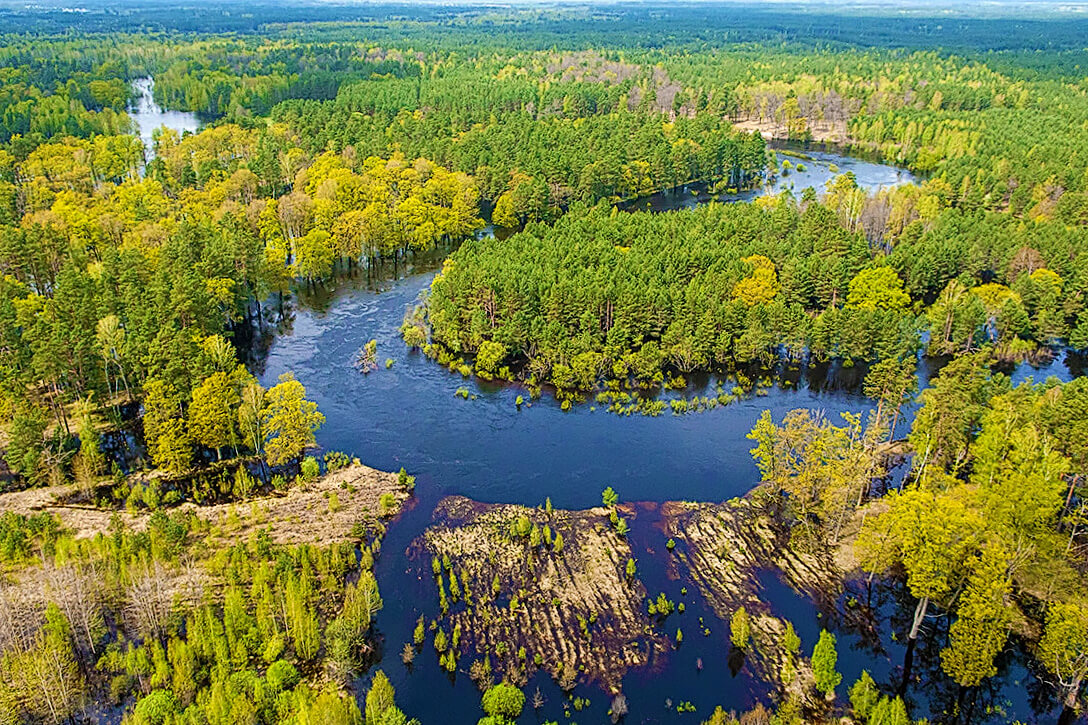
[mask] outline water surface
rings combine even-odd
[[[187,132],[197,132],[201,126],[200,121],[195,113],[165,110],[155,103],[153,95],[153,79],[149,77],[135,80],[132,84],[139,95],[132,108],[128,111],[129,117],[137,124],[137,131],[144,145],[146,158],[149,160],[154,156],[152,135],[155,130],[165,126],[176,131],[181,135]]]
[[[599,504],[601,489],[612,485],[625,501],[661,502],[671,500],[723,501],[747,493],[759,480],[746,435],[765,408],[778,420],[795,407],[817,410],[837,419],[840,412],[867,412],[873,405],[856,390],[865,370],[810,365],[779,371],[786,382],[731,405],[699,414],[619,417],[586,403],[564,413],[549,395],[518,410],[515,399],[529,394],[519,386],[464,379],[403,345],[397,327],[428,285],[440,260],[431,258],[378,281],[368,281],[364,272],[334,289],[303,294],[283,329],[251,364],[266,387],[280,375],[292,370],[328,419],[317,438],[323,449],[341,450],[385,471],[403,467],[418,477],[415,504],[391,526],[376,567],[386,606],[376,619],[382,646],[377,665],[391,677],[402,709],[426,723],[473,723],[480,717],[479,693],[466,674],[473,657],[464,656],[455,677],[440,670],[429,642],[408,670],[398,656],[421,613],[428,621],[439,614],[429,559],[415,560],[410,545],[432,521],[432,512],[443,495],[460,494],[480,501],[540,505],[549,496],[556,507],[582,508]],[[664,631],[684,628],[684,645],[625,677],[623,689],[630,707],[627,723],[699,722],[718,705],[740,711],[769,696],[768,687],[742,671],[734,677],[728,666],[728,625],[717,620],[689,582],[670,580],[654,506],[638,507],[630,537],[641,575],[652,597],[659,591],[686,604],[687,612],[669,617]],[[768,572],[760,581],[773,611],[794,621],[807,656],[824,626],[838,634],[842,681],[840,697],[865,668],[887,689],[895,685],[904,650],[892,632],[902,633],[913,604],[899,586],[852,583],[836,609],[851,606],[850,599],[871,599],[883,617],[881,632],[850,632],[834,611],[824,611]],[[1046,695],[1033,704],[1024,687],[1034,681],[1024,667],[1024,655],[1003,657],[1001,674],[963,706],[959,722],[1056,721],[1055,704]],[[940,642],[918,652],[914,671],[924,678],[907,692],[915,716],[955,722],[945,714],[960,695],[937,686]],[[903,171],[825,154],[805,163],[809,174],[832,176],[830,164],[855,172],[862,186],[902,183]],[[541,673],[525,689],[528,698],[538,686],[548,702],[537,715],[528,705],[522,723],[565,719],[563,693]],[[574,694],[590,699],[590,706],[570,719],[582,723],[606,722],[610,696],[595,687],[579,686]],[[1067,380],[1078,368],[1061,356],[1039,370],[1023,365],[1013,371],[1014,381],[1055,375]],[[356,352],[371,338],[378,341],[379,369],[365,376],[353,369]],[[711,393],[717,380],[696,375],[686,396]],[[676,704],[693,702],[698,713],[677,714]],[[898,433],[908,431],[914,408],[905,411]],[[475,398],[464,401],[453,393],[463,385]],[[928,362],[919,367],[923,383],[933,373]],[[712,633],[702,636],[697,618],[704,617]]]

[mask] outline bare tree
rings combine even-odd
[[[145,563],[134,566],[130,571],[131,582],[126,589],[123,611],[126,622],[130,628],[144,638],[159,636],[162,632],[171,609],[173,594],[169,576],[160,562]]]
[[[102,608],[103,598],[99,574],[93,561],[83,564],[76,562],[59,568],[43,560],[44,569],[47,580],[46,590],[50,600],[56,603],[71,625],[77,650],[83,653],[97,654],[96,643],[104,625]]]

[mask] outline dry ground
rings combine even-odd
[[[409,496],[398,485],[396,474],[383,472],[360,464],[354,464],[308,483],[294,485],[283,494],[256,497],[242,502],[204,506],[186,503],[168,511],[191,511],[212,525],[213,536],[244,537],[258,528],[268,527],[274,543],[293,544],[308,542],[332,543],[348,539],[353,525],[356,521],[375,522],[379,517],[381,495],[388,493],[395,497],[394,513]],[[63,503],[73,491],[72,485],[31,489],[0,495],[0,512],[8,511],[29,514],[45,511],[54,514],[75,538],[88,538],[107,531],[113,517],[118,516],[131,529],[138,531],[145,529],[151,514],[144,510],[134,512]],[[339,505],[330,507],[330,497],[334,493]]]

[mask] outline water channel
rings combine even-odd
[[[293,371],[328,418],[317,439],[323,448],[344,451],[384,471],[405,468],[418,476],[415,505],[391,526],[376,568],[386,603],[376,622],[385,646],[378,666],[391,678],[404,711],[424,722],[471,723],[480,717],[479,693],[465,671],[472,656],[453,678],[439,668],[432,648],[426,646],[409,671],[398,657],[421,613],[429,621],[440,613],[428,557],[416,558],[411,543],[433,522],[432,513],[444,495],[462,495],[479,501],[541,505],[548,496],[555,506],[574,509],[600,505],[600,491],[611,484],[625,501],[647,502],[633,519],[631,539],[641,576],[651,594],[662,591],[679,601],[681,586],[689,586],[685,614],[669,617],[668,628],[680,626],[689,634],[682,647],[627,675],[624,685],[632,723],[699,722],[717,705],[741,711],[769,697],[768,685],[727,667],[728,631],[687,582],[670,580],[664,562],[664,537],[655,525],[655,504],[669,500],[722,501],[747,493],[759,480],[746,435],[765,408],[778,420],[795,407],[818,410],[837,420],[840,412],[866,412],[872,404],[857,391],[865,370],[818,364],[773,371],[778,381],[763,394],[699,414],[619,417],[586,402],[565,413],[549,395],[519,410],[514,401],[525,388],[464,379],[403,346],[397,327],[428,286],[441,259],[424,259],[388,278],[367,281],[365,274],[331,289],[302,295],[287,322],[253,365],[263,384],[271,386],[282,372]],[[835,610],[823,611],[769,572],[762,585],[773,612],[794,622],[807,655],[825,626],[839,637],[840,698],[865,668],[887,689],[896,684],[905,649],[894,639],[912,605],[898,588],[878,587],[874,594],[886,626],[875,640],[839,627]],[[1033,702],[1023,657],[1010,656],[990,687],[964,708],[960,722],[1003,722],[1014,716],[1024,721],[1056,722],[1054,702]],[[581,686],[574,695],[590,698],[590,707],[565,719],[565,696],[547,677],[538,674],[525,689],[529,695],[539,686],[548,701],[538,714],[528,709],[521,722],[606,722],[610,697],[598,688]],[[935,648],[915,662],[922,679],[908,694],[915,717],[939,718],[956,704],[958,693],[937,688],[939,665]],[[831,178],[830,164],[855,170],[860,185],[869,187],[902,179],[901,171],[831,155],[822,169]],[[1078,361],[1060,356],[1044,367],[1019,366],[1010,372],[1015,381],[1079,375]],[[370,339],[377,339],[379,363],[392,358],[393,365],[362,376],[352,367],[357,350]],[[712,375],[691,378],[685,397],[710,394],[718,381]],[[699,196],[679,191],[650,200],[651,208],[665,209]],[[697,707],[697,714],[678,714],[674,706],[686,700]],[[698,636],[698,617],[710,623],[710,636]],[[923,384],[938,363],[923,361]],[[475,397],[466,401],[454,395],[464,385]],[[905,435],[914,411],[909,410],[900,426]]]
[[[197,132],[202,122],[195,113],[162,109],[155,101],[153,94],[154,83],[151,77],[134,80],[133,87],[139,96],[127,113],[137,126],[138,133],[144,145],[146,157],[149,161],[153,154],[153,132],[158,129],[164,127],[176,130],[180,136],[187,132]]]
[[[442,258],[424,256],[386,275],[358,276],[296,297],[281,328],[258,344],[251,366],[266,387],[291,370],[328,419],[317,438],[322,450],[340,450],[384,471],[404,468],[417,476],[416,498],[391,526],[375,568],[386,604],[375,620],[382,646],[373,669],[382,668],[396,687],[398,705],[424,723],[473,723],[482,716],[479,692],[462,668],[452,676],[441,670],[429,645],[408,669],[398,655],[422,613],[429,622],[439,611],[429,560],[414,556],[412,544],[433,521],[432,513],[443,496],[462,495],[479,501],[539,505],[549,496],[556,507],[576,509],[599,505],[601,489],[611,484],[625,501],[639,501],[630,536],[640,575],[651,594],[661,591],[686,604],[686,613],[670,617],[667,627],[682,626],[689,635],[682,646],[627,674],[622,687],[629,704],[628,723],[700,722],[718,705],[741,712],[760,701],[769,702],[769,686],[742,670],[734,676],[727,664],[728,630],[691,586],[685,598],[664,564],[664,538],[656,525],[656,504],[669,500],[722,501],[748,493],[759,479],[746,436],[763,410],[769,409],[777,420],[795,407],[821,411],[829,417],[872,408],[858,390],[865,370],[829,364],[770,370],[776,382],[762,394],[699,414],[619,417],[586,403],[566,413],[547,395],[518,410],[514,401],[524,388],[464,379],[405,347],[397,331],[404,315],[428,286]],[[897,683],[905,649],[894,633],[902,633],[912,604],[900,587],[881,585],[870,593],[885,625],[875,635],[849,631],[835,613],[864,591],[860,582],[851,583],[841,601],[823,610],[768,571],[760,583],[774,614],[790,618],[802,639],[802,652],[810,653],[822,627],[833,631],[839,639],[840,699],[865,668],[888,693]],[[916,681],[905,693],[914,715],[940,722],[1056,722],[1059,707],[1025,666],[1028,658],[1014,647],[999,661],[1000,674],[965,699],[940,673],[936,646],[916,655]],[[731,195],[713,195],[703,184],[624,203],[623,208],[663,211],[692,207],[710,200],[747,202],[762,194],[821,188],[839,173],[851,172],[867,192],[916,180],[908,171],[826,150],[779,149],[779,170],[763,189]],[[590,700],[587,709],[570,713],[570,702],[550,679],[539,673],[524,690],[530,694],[539,686],[547,701],[538,713],[528,707],[520,722],[606,722],[611,697],[595,686],[580,685],[573,694]],[[182,132],[200,129],[196,114],[161,110],[153,101],[151,78],[134,83],[141,97],[131,113],[148,150],[153,130],[164,125]],[[1043,367],[1019,366],[1010,372],[1014,382],[1080,375],[1081,360],[1060,356]],[[378,360],[394,362],[364,377],[353,368],[356,351],[370,339],[378,340]],[[718,381],[708,375],[691,377],[685,397],[710,394]],[[938,364],[924,360],[919,370],[923,386]],[[685,701],[694,705],[697,712],[679,714],[675,706]],[[466,385],[474,396],[466,401],[453,394]],[[698,618],[708,622],[710,635],[698,635]],[[915,410],[909,409],[900,425],[905,434]],[[357,684],[364,692],[369,674]]]

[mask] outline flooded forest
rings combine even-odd
[[[1071,6],[965,8],[766,4],[314,5],[95,3],[83,7],[0,5],[0,724],[351,725],[682,723],[710,725],[1081,723],[1088,703],[1088,24]]]

